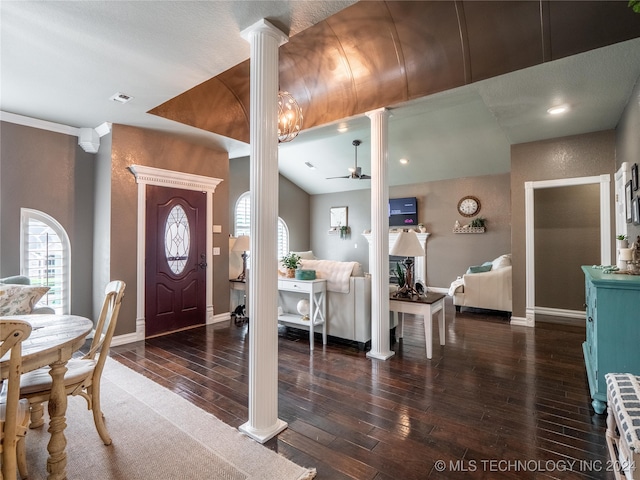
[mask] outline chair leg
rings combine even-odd
[[[100,399],[100,395],[99,382],[90,386],[91,392],[90,394],[92,399],[92,411],[95,425],[98,432],[104,444],[108,446],[112,444],[112,440],[104,423],[104,416],[101,411]]]
[[[28,476],[28,471],[26,457],[26,452],[25,439],[26,438],[22,437],[18,440],[16,449],[17,457],[17,463],[19,474],[22,479],[26,479]]]
[[[29,428],[33,429],[41,427],[44,423],[44,406],[42,402],[37,404],[32,404],[30,407],[30,423]]]

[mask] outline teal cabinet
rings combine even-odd
[[[640,376],[640,276],[617,274],[604,274],[602,269],[584,266],[582,268],[585,276],[586,310],[586,341],[582,344],[593,409],[599,414],[605,413],[606,405],[606,390],[605,373],[631,373]]]

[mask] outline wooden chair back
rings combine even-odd
[[[101,375],[109,350],[111,342],[117,323],[117,321],[126,285],[123,281],[116,280],[110,282],[105,289],[105,297],[99,317],[95,327],[94,335],[89,352],[82,358],[95,360],[97,356],[96,366],[94,370],[94,378]]]
[[[27,322],[6,317],[0,320],[0,358],[4,358],[8,353],[9,357],[9,369],[3,381],[8,383],[3,388],[6,393],[6,397],[3,401],[4,416],[2,414],[2,440],[0,446],[2,454],[2,478],[11,479],[16,478],[17,456],[17,426],[20,385],[20,376],[22,372],[22,343],[31,333],[31,325]]]

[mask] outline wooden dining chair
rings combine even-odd
[[[64,380],[67,395],[80,395],[87,401],[88,409],[92,410],[95,426],[105,446],[113,443],[104,423],[103,414],[100,407],[100,382],[102,373],[116,326],[118,315],[125,289],[125,283],[121,281],[112,281],[106,286],[105,297],[99,318],[96,324],[93,339],[88,353],[82,357],[72,359],[68,362]],[[20,397],[28,399],[31,407],[31,428],[37,428],[43,425],[43,403],[49,400],[52,382],[48,366],[23,375],[21,380]]]
[[[19,398],[20,378],[22,371],[22,343],[31,333],[31,326],[28,322],[5,317],[0,320],[0,359],[9,354],[9,369],[8,374],[2,383],[2,392],[0,396],[0,423],[2,429],[0,439],[0,450],[2,466],[0,475],[0,479],[14,480],[16,476],[16,466],[19,465],[21,477],[26,477],[26,453],[24,441],[29,421],[29,402]]]

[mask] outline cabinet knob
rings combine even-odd
[[[587,322],[593,322],[593,319],[590,315],[587,320],[589,321]]]

